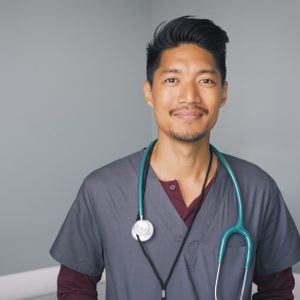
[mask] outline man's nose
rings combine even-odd
[[[200,101],[200,97],[197,85],[197,83],[193,82],[186,82],[182,87],[181,93],[180,96],[180,103],[191,103],[198,102]]]

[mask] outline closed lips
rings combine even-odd
[[[196,110],[190,111],[182,110],[184,111],[180,111],[172,114],[175,116],[183,119],[193,119],[198,118],[203,116],[203,112],[199,110],[195,111]]]

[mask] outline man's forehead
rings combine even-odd
[[[192,62],[205,64],[212,67],[206,69],[215,69],[215,61],[213,55],[206,49],[202,48],[195,44],[182,44],[176,47],[164,50],[161,54],[160,61],[160,66],[172,64],[177,63],[175,64],[194,63]],[[181,69],[178,67],[172,67],[172,69]]]

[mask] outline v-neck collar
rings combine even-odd
[[[192,219],[194,214],[197,209],[198,205],[200,210],[212,185],[215,180],[216,176],[216,171],[213,176],[209,181],[204,190],[204,196],[200,198],[200,194],[191,202],[189,206],[187,206],[182,195],[180,186],[177,180],[165,181],[159,180],[165,191],[169,199],[173,205],[180,216],[187,226],[190,226]]]
[[[172,234],[176,240],[181,240],[184,236],[187,230],[187,226],[186,225],[169,199],[164,189],[150,166],[147,181],[148,179],[145,195],[144,204],[147,211],[148,211],[147,207],[153,207],[157,216],[159,216],[161,220]],[[228,177],[225,169],[219,161],[218,166],[215,176],[216,176],[215,180],[211,187],[209,192],[195,220],[190,233],[189,240],[194,239],[201,240],[204,238],[209,226],[213,224],[223,196],[222,196],[228,183]],[[196,232],[192,228],[197,228]]]

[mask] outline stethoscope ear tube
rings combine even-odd
[[[217,292],[219,276],[221,265],[223,261],[225,254],[229,238],[234,234],[238,234],[242,235],[245,240],[246,244],[246,252],[244,268],[245,269],[244,273],[243,280],[240,297],[240,300],[242,300],[244,292],[247,275],[250,268],[253,254],[253,241],[251,235],[244,226],[243,213],[243,205],[242,198],[238,182],[229,164],[225,158],[214,146],[210,145],[212,150],[218,158],[218,159],[223,165],[229,174],[231,181],[233,185],[237,201],[238,209],[238,215],[236,224],[226,229],[221,239],[218,254],[218,266],[215,285],[215,300],[217,300]]]
[[[246,242],[246,252],[244,268],[249,269],[251,265],[252,256],[253,254],[253,242],[250,233],[243,227],[234,225],[226,230],[223,235],[221,239],[221,243],[220,243],[218,255],[218,263],[221,265],[223,261],[227,246],[228,241],[232,234],[239,234],[243,236]]]
[[[210,145],[211,149],[216,155],[221,163],[222,163],[229,174],[233,185],[237,200],[238,210],[238,215],[236,224],[225,231],[221,239],[220,247],[219,248],[218,261],[221,265],[224,256],[227,245],[228,240],[232,234],[239,234],[243,236],[246,242],[246,247],[245,268],[248,269],[250,268],[253,254],[253,243],[252,238],[250,234],[244,226],[243,211],[243,205],[242,198],[240,190],[239,185],[232,169],[229,164],[225,158],[214,146]]]

